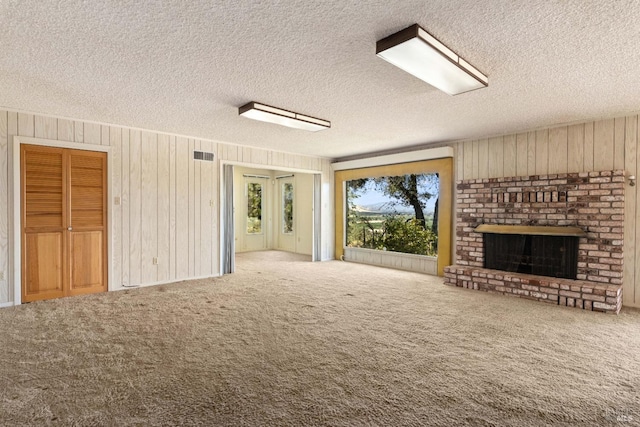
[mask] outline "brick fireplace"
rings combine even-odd
[[[622,303],[624,224],[624,171],[601,171],[586,173],[467,180],[457,182],[456,264],[445,268],[445,284],[538,300],[542,302],[618,314]],[[562,278],[485,268],[485,235],[479,231],[484,228],[494,232],[498,229],[524,226],[545,230],[556,230],[560,235],[570,230],[578,230],[577,261],[575,279]]]

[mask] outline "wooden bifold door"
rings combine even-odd
[[[24,302],[107,291],[107,153],[29,145],[21,145],[22,301]]]

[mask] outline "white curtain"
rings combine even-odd
[[[313,206],[313,244],[312,261],[321,261],[321,174],[314,174]]]
[[[235,272],[235,262],[234,215],[233,184],[234,169],[233,165],[224,165],[223,177],[224,181],[223,192],[224,205],[223,216],[223,274],[229,274]]]

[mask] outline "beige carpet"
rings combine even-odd
[[[0,310],[0,425],[143,425],[324,425],[347,426],[378,425],[504,426],[549,425],[638,425],[640,421],[640,312],[626,309],[617,317],[444,286],[439,278],[342,262],[311,263],[305,258],[276,251],[238,255],[238,273],[221,278],[43,302]]]

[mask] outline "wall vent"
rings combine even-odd
[[[208,152],[198,151],[194,151],[194,160],[210,161],[214,161],[214,153]]]

